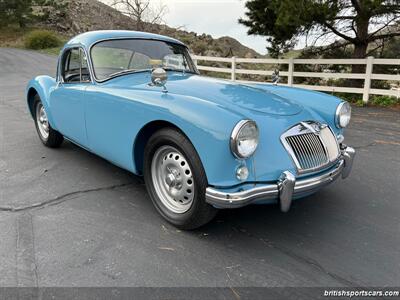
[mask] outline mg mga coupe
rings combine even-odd
[[[350,105],[340,99],[323,93],[271,84],[247,84],[200,76],[185,44],[165,36],[133,31],[96,31],[84,33],[73,38],[65,45],[59,56],[56,77],[39,76],[29,82],[27,89],[27,103],[39,136],[45,147],[59,147],[65,139],[100,156],[116,165],[144,178],[149,196],[157,210],[165,219],[179,228],[194,229],[210,221],[220,208],[236,208],[251,204],[278,203],[283,212],[288,211],[293,200],[310,195],[339,177],[345,178],[349,175],[355,153],[354,149],[343,144],[343,130],[349,123],[351,115]]]

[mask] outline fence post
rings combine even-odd
[[[369,95],[371,83],[371,76],[373,69],[373,65],[374,57],[370,56],[368,56],[366,62],[366,69],[364,86],[363,99],[364,104],[367,104],[369,99]]]
[[[231,80],[234,81],[236,80],[236,73],[235,75],[236,67],[236,57],[234,56],[232,57],[231,66]]]
[[[289,58],[288,71],[288,85],[291,86],[293,85],[293,80],[294,64],[294,60],[293,58]]]

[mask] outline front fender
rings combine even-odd
[[[211,102],[205,101],[194,97],[169,94],[164,94],[161,98],[158,104],[163,106],[162,108],[158,106],[153,115],[153,107],[148,110],[155,120],[161,120],[173,124],[177,127],[186,135],[193,145],[199,156],[205,170],[209,184],[213,186],[232,186],[240,183],[235,174],[237,167],[242,163],[234,157],[230,150],[230,135],[235,125],[245,117],[235,112],[233,112]],[[250,171],[248,180],[251,181],[255,180],[255,174],[250,170],[253,170],[253,160],[251,157],[246,163]]]
[[[205,101],[192,97],[176,95],[165,95],[164,98],[171,98],[175,105],[169,106],[169,113],[164,115],[165,120],[176,125],[190,140],[198,153],[205,170],[209,184],[213,186],[230,186],[242,183],[236,177],[236,168],[244,162],[250,171],[248,181],[254,181],[255,177],[253,165],[253,158],[243,161],[236,159],[232,154],[230,148],[230,139],[231,133],[236,124],[245,117],[235,112],[233,112],[211,102]]]
[[[51,110],[51,105],[50,96],[51,92],[55,87],[57,83],[55,79],[49,76],[44,75],[38,76],[31,80],[29,82],[26,89],[26,94],[27,104],[32,117],[34,116],[33,107],[33,98],[36,93],[38,94],[46,111],[50,125],[55,129],[56,129],[54,121]]]

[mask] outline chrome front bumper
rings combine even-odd
[[[344,180],[350,173],[355,154],[355,150],[350,147],[346,147],[341,150],[341,157],[335,167],[324,173],[310,178],[296,180],[295,176],[290,171],[284,171],[277,182],[272,184],[265,184],[248,190],[230,193],[220,191],[209,186],[206,190],[206,202],[218,208],[235,208],[240,207],[262,200],[275,199],[279,200],[281,210],[285,212],[289,210],[291,205],[292,199],[315,192],[324,186],[334,181],[341,175]]]

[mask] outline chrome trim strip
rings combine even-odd
[[[244,206],[259,199],[274,199],[278,197],[278,184],[267,184],[260,187],[256,187],[250,190],[232,193],[221,192],[213,188],[209,187],[206,190],[206,202],[220,208],[228,208],[239,207]]]
[[[295,176],[291,177],[288,171],[283,172],[281,177],[275,183],[258,186],[248,190],[230,193],[221,191],[208,186],[206,190],[206,202],[218,208],[234,208],[241,207],[260,200],[279,199],[282,211],[286,211],[289,209],[292,197],[297,197],[314,192],[337,179],[341,174],[343,178],[348,176],[351,170],[352,164],[355,154],[355,149],[348,147],[342,150],[342,158],[337,162],[335,167],[322,174],[309,178],[296,180]]]

